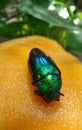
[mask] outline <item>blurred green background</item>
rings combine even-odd
[[[40,35],[44,36],[57,40],[65,49],[70,51],[77,52],[82,56],[82,0],[0,0],[0,40],[2,41],[3,38],[11,39],[19,37],[22,37],[32,35]]]

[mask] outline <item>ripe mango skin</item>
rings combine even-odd
[[[75,57],[67,52],[55,41],[44,37],[38,36],[28,36],[30,37],[26,37],[13,40],[0,44],[0,130],[82,130],[82,63]],[[30,83],[33,81],[29,67],[28,61],[29,57],[30,50],[36,47],[42,50],[50,56],[55,62],[60,69],[61,70],[62,78],[62,85],[61,92],[65,95],[60,97],[60,101],[54,101],[48,104],[40,97],[34,94],[33,90],[37,88]]]

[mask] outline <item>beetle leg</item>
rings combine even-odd
[[[60,99],[58,98],[55,100],[60,101]]]
[[[33,83],[32,81],[31,84],[35,85],[34,81]]]
[[[41,91],[34,90],[34,93],[39,96],[42,96],[40,92]]]
[[[60,95],[64,96],[63,92],[62,94],[61,92]]]

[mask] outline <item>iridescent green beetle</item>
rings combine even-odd
[[[58,100],[59,102],[60,95],[64,96],[62,95],[64,94],[60,93],[60,89],[62,84],[61,74],[60,71],[57,66],[51,58],[42,51],[41,50],[37,48],[33,48],[30,53],[29,60],[30,67],[31,69],[34,82],[33,83],[37,88],[37,90],[34,90],[35,94],[40,96],[48,103],[54,100]]]

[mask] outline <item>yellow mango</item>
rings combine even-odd
[[[71,54],[67,52],[55,41],[44,37],[38,36],[28,36],[30,37],[26,37],[13,40],[0,44],[0,130],[82,130],[82,63],[75,57]],[[50,103],[46,103],[42,98],[36,95],[35,95],[33,90],[37,88],[33,85],[30,83],[33,81],[31,73],[29,67],[28,62],[30,50],[36,47],[42,50],[50,56],[55,62],[60,69],[61,70],[62,80],[62,85],[61,92],[65,95],[60,97],[60,101],[54,101]]]

